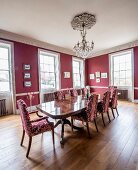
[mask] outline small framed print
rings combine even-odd
[[[25,81],[24,84],[25,87],[31,87],[32,85],[31,81]]]
[[[24,73],[24,79],[28,79],[31,78],[31,74],[29,73]]]
[[[25,71],[26,70],[30,70],[31,69],[31,65],[27,64],[25,64],[23,66]]]
[[[100,78],[96,78],[96,83],[100,83]]]
[[[64,72],[64,78],[70,78],[70,72]]]
[[[107,78],[107,73],[101,73],[101,78]]]
[[[98,71],[99,72],[95,72],[96,76],[96,78],[100,78],[100,72]]]
[[[94,77],[94,74],[90,74],[89,77],[90,75],[90,79],[94,79],[95,75]]]

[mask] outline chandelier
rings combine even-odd
[[[92,55],[92,51],[94,46],[94,42],[92,41],[91,43],[87,41],[86,40],[86,34],[87,34],[86,30],[91,28],[96,23],[96,19],[94,15],[87,13],[83,13],[81,14],[80,14],[74,17],[71,23],[73,29],[75,30],[79,30],[81,34],[82,40],[83,41],[79,42],[74,46],[73,51],[75,51],[75,52],[77,56],[85,59],[86,58],[91,55]]]

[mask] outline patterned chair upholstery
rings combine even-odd
[[[118,102],[117,104],[118,94],[118,90],[116,89],[114,89],[110,103],[109,104],[110,109],[111,108],[114,119],[115,117],[113,109],[116,109],[117,114],[119,117],[118,109],[117,111],[117,106]]]
[[[116,88],[117,90],[117,86],[109,86],[108,88],[111,93],[110,99],[111,98],[112,98],[113,93]]]
[[[64,96],[63,91],[58,91],[54,92],[54,93],[56,101],[57,100],[63,100],[64,98]]]
[[[109,91],[108,91],[104,93],[103,97],[103,101],[99,102],[97,107],[97,111],[102,115],[102,118],[104,126],[105,126],[105,121],[104,120],[103,113],[107,113],[107,115],[110,123],[110,120],[111,122],[108,110],[110,99],[111,92]]]
[[[32,141],[32,137],[41,133],[48,131],[52,131],[53,143],[54,145],[54,123],[48,121],[48,117],[45,117],[39,118],[35,120],[30,120],[30,116],[28,110],[27,112],[27,107],[26,103],[22,100],[21,99],[17,101],[17,103],[19,110],[21,118],[23,129],[23,133],[21,142],[21,146],[22,146],[25,134],[26,133],[29,137],[29,143],[27,152],[26,155],[27,159],[30,151]]]
[[[82,88],[82,95],[85,96],[87,95],[87,88]]]
[[[86,122],[88,134],[90,136],[89,126],[89,122],[93,122],[94,121],[97,132],[98,132],[97,124],[96,123],[97,111],[98,95],[94,94],[89,97],[89,101],[88,102],[85,110],[82,110],[82,112],[76,115],[74,115],[71,117],[72,127],[72,131],[73,129],[73,120],[78,120],[84,122]]]
[[[75,89],[71,89],[70,92],[72,97],[77,97],[78,95],[77,90]]]

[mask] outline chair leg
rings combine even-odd
[[[115,120],[115,115],[113,109],[114,108],[111,108],[112,114]]]
[[[21,141],[20,145],[22,146],[24,139],[25,134],[25,130],[23,128],[23,132]]]
[[[102,117],[103,124],[105,127],[105,123],[103,113],[101,113]]]
[[[97,132],[99,132],[96,121],[96,119],[94,119],[94,122]]]
[[[108,110],[107,113],[107,115],[109,120],[109,124],[111,122]]]
[[[54,133],[54,127],[52,130],[52,134],[53,146],[55,146],[55,142]]]
[[[119,116],[118,109],[117,111],[117,107],[115,108],[118,116]]]
[[[26,155],[27,159],[30,151],[32,141],[32,137],[29,137],[29,141],[28,148]]]
[[[86,122],[87,130],[89,138],[91,137],[90,134],[89,128],[89,124],[90,123]]]
[[[73,118],[71,118],[71,123],[72,133],[73,131]]]

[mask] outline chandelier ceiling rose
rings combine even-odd
[[[86,29],[90,29],[94,24],[95,26],[96,20],[95,15],[94,15],[87,13],[81,13],[83,14],[76,15],[73,19],[71,23],[72,26],[74,30],[77,30],[82,31],[83,29],[84,26],[85,28]]]

